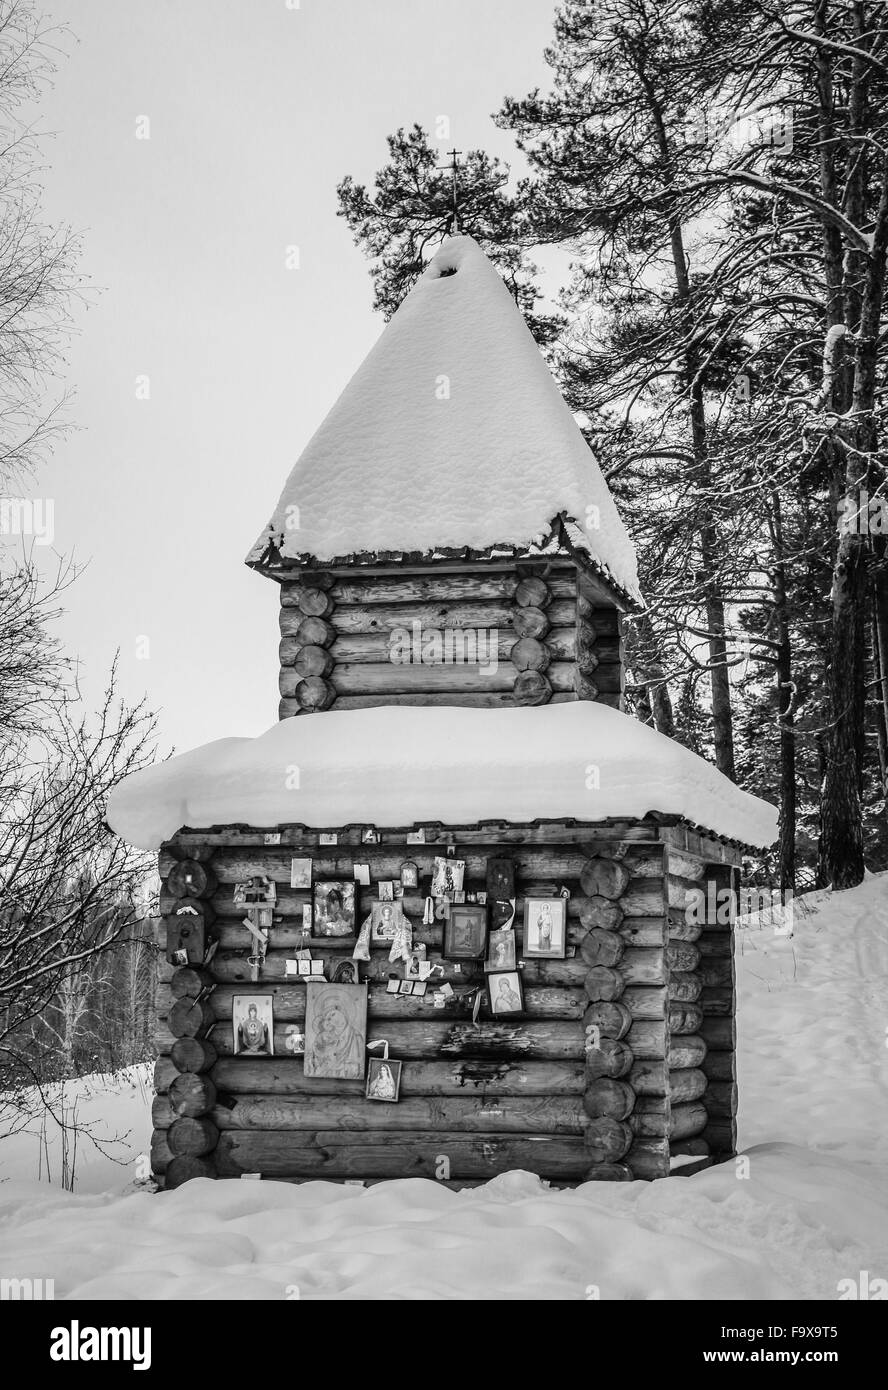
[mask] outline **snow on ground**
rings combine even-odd
[[[586,1185],[573,1191],[548,1191],[531,1174],[510,1173],[482,1187],[457,1194],[430,1181],[406,1180],[363,1189],[320,1183],[199,1182],[160,1197],[141,1190],[120,1195],[133,1173],[105,1164],[106,1193],[99,1194],[100,1164],[83,1171],[87,1196],[41,1186],[23,1168],[22,1149],[10,1165],[0,1141],[0,1275],[55,1279],[57,1298],[444,1298],[601,1299],[833,1299],[841,1279],[888,1278],[888,1195],[884,1157],[888,1140],[888,875],[880,875],[847,893],[818,897],[797,908],[794,938],[776,938],[768,928],[739,931],[741,1143],[750,1171],[732,1162],[694,1175],[647,1183]],[[132,1120],[133,1091],[96,1088],[89,1092],[94,1108],[104,1094],[109,1126],[119,1131],[121,1110]],[[147,1113],[133,1127],[133,1157],[145,1143]]]

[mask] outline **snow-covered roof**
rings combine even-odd
[[[184,826],[244,824],[264,828],[293,823],[321,829],[356,823],[395,828],[426,822],[469,824],[493,818],[514,821],[571,818],[593,822],[610,817],[642,817],[651,812],[676,815],[724,838],[759,847],[769,846],[777,836],[777,811],[769,804],[741,790],[711,765],[681,745],[627,715],[595,702],[580,701],[528,708],[383,707],[318,713],[282,720],[258,738],[221,739],[129,776],[111,793],[107,821],[125,840],[143,849],[154,849]]]
[[[639,602],[635,553],[599,468],[507,287],[475,240],[455,236],[436,254],[298,459],[270,521],[246,558],[250,565],[268,561],[270,540],[283,560],[335,561],[377,552],[434,553],[451,547],[482,551],[501,545],[528,546],[548,534],[557,515],[571,518],[589,562]]]

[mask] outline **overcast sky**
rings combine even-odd
[[[47,146],[46,213],[84,233],[83,269],[95,290],[69,354],[74,431],[41,476],[39,493],[55,500],[55,548],[89,565],[68,595],[62,637],[82,659],[81,689],[95,701],[115,649],[120,648],[122,687],[130,699],[144,695],[160,713],[162,740],[180,750],[229,734],[257,734],[277,718],[278,586],[245,568],[243,556],[264,526],[293,462],[383,328],[373,311],[367,265],[336,212],[335,184],[348,172],[367,182],[385,159],[385,135],[402,125],[450,116],[452,137],[441,148],[483,146],[508,158],[512,146],[489,119],[506,93],[521,94],[548,79],[542,52],[552,33],[553,0],[304,0],[296,10],[279,0],[60,0],[52,10],[76,35],[41,117],[56,136]],[[300,270],[286,269],[287,247],[300,247]],[[150,139],[136,138],[143,117],[150,120]],[[149,380],[150,399],[136,395],[142,377]]]

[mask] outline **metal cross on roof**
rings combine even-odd
[[[451,196],[452,200],[451,223],[450,229],[451,235],[459,235],[461,230],[459,219],[459,171],[458,158],[463,152],[454,149],[449,152],[450,162],[449,167],[451,171]]]

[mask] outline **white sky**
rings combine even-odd
[[[56,0],[53,15],[69,23],[78,40],[42,110],[42,123],[57,134],[47,148],[45,213],[84,232],[83,271],[98,290],[69,353],[75,432],[58,449],[35,490],[55,501],[55,547],[90,565],[68,594],[61,635],[82,660],[81,690],[94,701],[115,649],[120,648],[123,691],[128,698],[146,697],[160,713],[162,741],[181,750],[224,735],[259,733],[277,718],[278,587],[243,566],[245,553],[267,520],[293,462],[383,327],[371,310],[369,270],[336,210],[335,185],[346,172],[368,182],[385,159],[385,136],[399,126],[449,115],[452,135],[441,150],[482,146],[509,159],[511,143],[489,120],[506,93],[520,95],[548,81],[542,52],[552,35],[553,0],[303,0],[297,11],[278,0]],[[299,245],[301,269],[285,269],[286,248]],[[136,379],[150,377],[150,401],[136,399]],[[150,117],[150,141],[135,138],[139,116]],[[149,638],[149,659],[137,657],[142,637]]]

